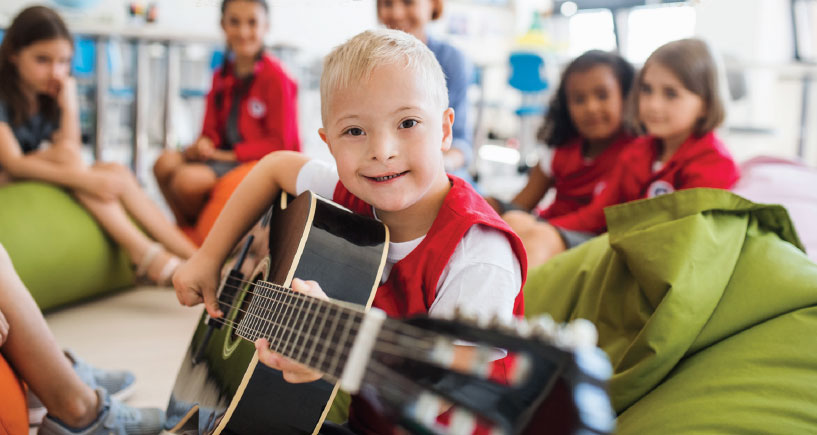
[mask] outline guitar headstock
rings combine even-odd
[[[479,321],[475,317],[459,314],[455,320],[420,317],[403,320],[387,319],[374,347],[360,395],[379,413],[413,433],[441,434],[446,433],[469,435],[473,433],[498,434],[570,433],[599,434],[612,433],[615,428],[615,417],[605,387],[612,370],[604,353],[596,347],[596,328],[588,321],[580,319],[564,325],[556,325],[548,315],[529,320],[520,319]],[[465,364],[452,365],[455,346],[466,344],[471,350]],[[450,407],[445,418],[438,419],[440,412]],[[446,426],[439,422],[449,418]]]

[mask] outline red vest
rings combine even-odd
[[[643,136],[633,141],[619,157],[620,162],[607,180],[606,186],[593,200],[590,204],[575,212],[551,219],[550,223],[560,228],[598,233],[606,231],[606,223],[603,209],[608,206],[689,188],[704,187],[730,189],[739,178],[739,169],[727,149],[712,131],[711,132],[699,137],[692,136],[686,140],[664,166],[654,172],[653,163],[659,158],[660,146],[653,136]]]
[[[439,278],[453,253],[467,231],[475,224],[481,224],[504,232],[520,264],[523,286],[526,278],[527,258],[520,239],[471,186],[459,178],[449,175],[452,186],[424,240],[404,258],[393,265],[386,283],[379,286],[372,305],[383,310],[391,317],[405,317],[427,313],[435,299]],[[350,411],[350,423],[357,433],[381,435],[391,433],[391,429],[386,426],[374,416],[366,403],[354,397]],[[334,201],[360,214],[373,217],[372,206],[351,194],[339,181],[333,196]],[[512,363],[505,358],[495,363],[493,374],[495,379],[506,380],[507,365]],[[521,317],[524,309],[521,287],[514,304],[514,314]]]
[[[618,162],[619,153],[634,139],[630,135],[622,133],[594,159],[587,159],[583,154],[584,139],[577,138],[560,147],[555,148],[551,165],[551,183],[556,193],[555,200],[539,215],[545,219],[551,219],[574,211],[590,203],[596,194],[603,187],[603,183]]]
[[[255,64],[253,81],[239,103],[238,128],[243,142],[235,144],[233,148],[238,161],[242,162],[259,159],[268,153],[279,150],[301,151],[297,118],[297,85],[286,73],[278,61],[268,54],[264,54]],[[241,82],[233,73],[232,64],[228,64],[226,71],[222,74],[222,67],[214,72],[212,86],[206,101],[207,105],[201,134],[211,139],[218,149],[224,144],[224,136],[235,89]]]

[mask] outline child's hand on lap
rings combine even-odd
[[[321,373],[313,370],[303,365],[274,352],[269,349],[270,345],[267,339],[262,338],[255,341],[255,346],[258,352],[259,361],[268,366],[282,372],[285,380],[291,383],[302,383],[315,381],[321,378]],[[313,281],[305,281],[295,278],[292,282],[292,289],[298,292],[317,298],[327,300],[327,296],[322,290],[317,282]]]

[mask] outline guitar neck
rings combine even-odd
[[[255,284],[250,301],[242,306],[243,316],[236,328],[236,332],[240,337],[253,342],[260,338],[267,338],[270,343],[270,349],[293,360],[323,373],[328,380],[340,380],[344,369],[353,353],[355,342],[361,331],[368,328],[367,314],[362,310],[341,304],[335,301],[318,299],[266,281],[260,281]]]

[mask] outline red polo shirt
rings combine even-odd
[[[712,131],[700,137],[692,136],[685,141],[665,165],[654,169],[654,164],[660,157],[660,144],[657,139],[651,136],[643,136],[638,138],[619,155],[619,162],[607,180],[606,186],[593,200],[590,204],[572,213],[551,219],[550,224],[564,229],[600,233],[606,231],[606,223],[603,209],[608,206],[643,198],[648,198],[682,189],[704,187],[730,189],[739,178],[739,170],[730,153]]]
[[[252,83],[239,102],[238,127],[242,140],[233,147],[237,160],[241,162],[256,160],[273,151],[282,150],[301,151],[297,118],[297,85],[286,73],[278,61],[268,54],[263,54],[255,64]],[[202,135],[211,139],[217,148],[225,149],[224,137],[235,88],[242,83],[234,74],[232,64],[228,64],[223,74],[221,67],[215,71],[211,90],[208,95],[202,131]]]

